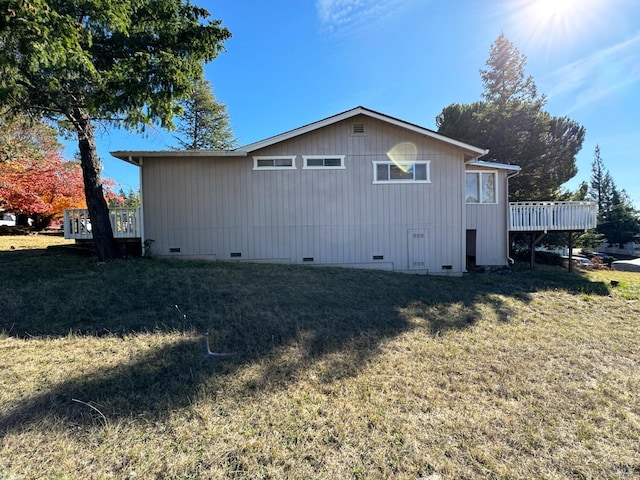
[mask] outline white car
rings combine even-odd
[[[16,224],[16,217],[14,214],[6,213],[0,213],[0,226],[15,226]]]

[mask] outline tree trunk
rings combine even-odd
[[[85,196],[91,223],[91,231],[95,247],[100,261],[107,261],[122,258],[122,252],[114,237],[109,217],[109,210],[104,197],[100,173],[101,169],[101,162],[96,149],[94,130],[88,112],[81,108],[76,107],[68,115],[75,128],[77,135],[83,175]]]

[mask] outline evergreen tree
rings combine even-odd
[[[438,133],[489,149],[489,153],[485,160],[522,166],[521,173],[510,181],[511,200],[549,200],[560,196],[560,186],[577,174],[575,157],[581,148],[585,132],[582,126],[566,117],[553,117],[543,109],[546,101],[544,95],[539,96],[533,78],[525,75],[526,59],[503,34],[492,45],[486,69],[480,71],[484,87],[483,100],[472,104],[453,104],[443,109],[436,119]]]
[[[140,191],[135,191],[131,188],[127,191],[121,188],[120,188],[117,194],[108,199],[108,204],[110,208],[117,208],[121,207],[136,208],[141,206]]]
[[[231,149],[235,146],[236,142],[229,124],[229,117],[225,105],[217,101],[212,91],[212,86],[210,82],[203,80],[195,83],[189,97],[179,102],[185,111],[178,116],[179,123],[177,129],[182,137],[175,136],[178,143],[178,149],[195,150],[222,150]]]
[[[601,154],[599,145],[596,145],[594,152],[594,159],[592,163],[591,170],[590,188],[589,192],[593,199],[597,202],[599,211],[603,211],[605,198],[607,194],[606,191],[608,187],[607,183],[610,183],[610,178],[604,166],[604,163]]]
[[[633,208],[631,200],[625,190],[618,189],[612,177],[605,167],[599,146],[595,146],[594,159],[592,163],[592,173],[590,181],[590,194],[597,201],[599,209],[597,232],[605,236],[610,246],[617,244],[622,248],[625,243],[632,242],[640,233],[640,219],[639,212]]]
[[[613,205],[610,209],[602,213],[597,229],[597,231],[605,236],[610,246],[617,243],[620,248],[624,248],[624,244],[630,242],[634,241],[637,236],[640,235],[640,218],[637,210],[625,203],[619,203]]]

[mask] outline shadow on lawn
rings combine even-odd
[[[227,383],[249,366],[260,365],[261,375],[244,384],[244,394],[264,388],[280,388],[333,353],[340,353],[324,374],[328,382],[345,375],[356,375],[364,363],[377,352],[384,341],[410,329],[423,329],[428,334],[468,328],[476,323],[482,313],[479,306],[492,309],[499,321],[508,322],[515,312],[501,297],[510,296],[521,302],[530,302],[532,292],[541,289],[540,275],[476,275],[460,278],[427,277],[355,270],[264,265],[136,260],[98,265],[94,259],[0,252],[0,261],[13,280],[0,279],[6,299],[14,299],[0,328],[13,336],[64,336],[70,331],[95,335],[184,330],[190,332],[183,340],[139,358],[133,363],[105,369],[60,384],[0,414],[0,433],[46,419],[63,420],[69,424],[99,425],[95,410],[72,399],[93,403],[109,419],[130,418],[140,416],[157,418],[189,404],[205,381]],[[606,285],[589,282],[580,276],[563,274],[546,280],[544,289],[563,289],[579,293],[608,294]],[[212,349],[239,353],[226,359],[205,359],[204,331],[212,331]],[[177,304],[186,317],[178,315]],[[293,348],[296,355],[286,355]]]

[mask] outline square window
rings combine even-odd
[[[492,204],[497,203],[496,182],[497,176],[496,172],[471,172],[467,171],[465,177],[465,203]]]

